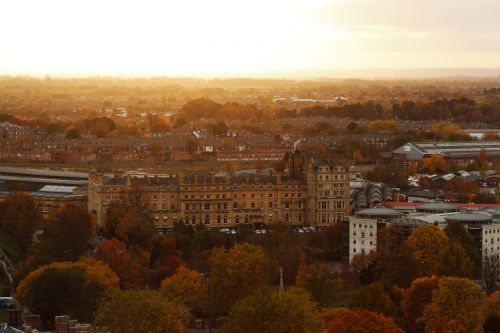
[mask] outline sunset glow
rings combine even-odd
[[[202,76],[273,75],[284,73],[297,73],[315,75],[317,70],[339,68],[500,67],[500,24],[497,16],[500,11],[500,2],[493,0],[468,1],[464,0],[425,1],[367,0],[291,0],[260,0],[246,1],[234,0],[104,1],[22,0],[18,1],[5,1],[0,4],[0,73],[15,74],[100,74]],[[427,10],[433,5],[432,16]]]

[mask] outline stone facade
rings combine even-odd
[[[215,173],[167,175],[137,175],[118,173],[111,177],[101,174],[92,173],[89,178],[88,199],[89,210],[96,215],[98,225],[103,225],[107,208],[112,204],[118,204],[127,201],[139,201],[147,210],[159,229],[167,229],[181,221],[189,225],[202,224],[212,227],[222,227],[249,224],[259,226],[279,221],[292,225],[324,226],[341,221],[343,217],[348,216],[350,211],[349,186],[349,174],[345,165],[327,161],[319,161],[296,154],[287,154],[284,162],[285,168],[282,172],[261,174],[257,173],[239,174]]]

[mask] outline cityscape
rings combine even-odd
[[[0,333],[491,333],[500,332],[500,43],[499,4],[492,0],[467,1],[357,0],[266,1],[222,0],[75,2],[22,0],[17,3],[1,3],[0,29],[8,35],[0,47]]]

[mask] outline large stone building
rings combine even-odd
[[[94,173],[89,177],[88,200],[89,210],[96,215],[98,225],[103,225],[107,208],[114,203],[121,203],[132,200],[141,202],[155,221],[157,229],[167,229],[181,221],[189,225],[202,224],[212,227],[234,226],[240,224],[250,224],[257,226],[279,221],[292,225],[324,226],[341,221],[350,212],[349,183],[349,173],[344,165],[329,161],[320,161],[302,156],[299,152],[285,155],[285,167],[282,172],[252,173],[215,173],[168,175],[138,175],[118,173],[112,176]]]

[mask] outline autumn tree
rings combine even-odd
[[[288,333],[292,332],[311,333],[319,333],[323,332],[322,325],[316,305],[305,291],[300,289],[292,289],[282,292],[273,289],[265,288],[239,301],[231,309],[222,329],[223,332],[232,333]]]
[[[425,308],[432,300],[433,292],[438,288],[438,278],[434,276],[432,277],[425,277],[414,280],[409,288],[403,290],[402,295],[401,306],[403,313],[403,317],[407,325],[407,331],[410,333],[425,333],[425,326],[416,321],[422,317]]]
[[[488,158],[486,150],[483,148],[482,147],[479,153],[478,161],[480,170],[481,176],[484,176],[486,172],[489,168]]]
[[[366,310],[359,311],[354,311],[348,312],[341,316],[327,323],[327,333],[404,333],[404,331],[395,324],[393,319],[378,313]]]
[[[473,278],[473,264],[471,260],[467,254],[463,246],[457,241],[451,239],[448,243],[445,249],[441,252],[437,269],[437,275],[450,276]]]
[[[100,327],[107,327],[110,333],[135,333],[139,332],[158,333],[183,333],[187,331],[189,321],[190,317],[188,308],[178,301],[169,299],[157,291],[147,290],[128,290],[124,291],[117,291],[100,305],[96,313],[94,324]]]
[[[26,194],[19,192],[13,192],[2,205],[4,205],[3,214],[1,214],[2,226],[22,253],[26,253],[32,241],[33,235],[42,218],[38,209],[32,197]]]
[[[462,278],[450,277],[442,277],[439,280],[437,289],[433,292],[432,301],[424,310],[423,315],[417,322],[424,324],[427,331],[432,332],[476,333],[483,333],[483,326],[486,316],[486,307],[483,293],[480,287],[470,280]]]
[[[222,248],[214,249],[209,259],[209,265],[210,273],[208,285],[209,301],[210,299],[209,309],[213,314],[218,315],[227,313],[232,306],[239,300],[252,294],[258,290],[270,284],[277,271],[276,265],[271,261],[260,247],[248,244],[238,244],[227,252]]]
[[[139,246],[145,249],[149,247],[151,240],[156,233],[152,220],[148,218],[133,208],[113,206],[107,212],[104,229],[104,235],[108,238],[116,237],[118,239],[124,242],[128,247],[133,246]]]
[[[175,274],[164,279],[161,283],[160,291],[170,299],[177,299],[184,303],[191,309],[195,310],[198,314],[202,312],[206,312],[207,296],[207,286],[205,277],[198,272],[190,269],[183,265],[178,268]]]
[[[94,227],[92,219],[85,206],[74,204],[68,204],[52,212],[45,223],[44,230],[43,241],[51,248],[57,259],[61,261],[68,260],[77,260],[89,247],[88,241],[94,232]]]
[[[382,283],[380,282],[375,282],[368,285],[362,287],[358,289],[356,293],[351,300],[350,307],[357,309],[365,309],[385,314],[385,315],[392,316],[396,315],[398,310],[396,305]]]
[[[140,287],[143,283],[143,279],[141,275],[142,271],[141,265],[129,253],[124,243],[114,238],[110,240],[105,240],[99,244],[96,250],[95,257],[96,259],[105,263],[115,272],[120,279],[120,287],[126,289]]]
[[[331,301],[335,293],[341,289],[342,285],[342,280],[338,278],[323,265],[315,264],[305,265],[300,267],[297,275],[296,284],[297,286],[310,292],[314,299],[321,305]]]
[[[115,273],[104,264],[93,260],[85,260],[72,263],[62,263],[58,262],[40,267],[32,272],[18,284],[15,295],[17,300],[23,304],[29,304],[32,311],[40,315],[43,321],[51,322],[56,315],[66,314],[83,321],[91,321],[98,304],[107,293],[118,289],[119,280]]]
[[[494,333],[498,332],[498,328],[500,327],[500,291],[496,291],[490,295],[487,299],[487,317],[486,321],[484,325],[484,333]]]
[[[447,245],[448,239],[444,232],[435,225],[422,225],[415,229],[407,240],[406,243],[412,252],[413,257],[416,263],[418,271],[420,276],[429,276],[436,273],[441,253]]]
[[[428,172],[432,174],[439,173],[443,173],[447,171],[447,168],[446,163],[442,155],[432,155],[432,156],[423,158],[423,169]]]

